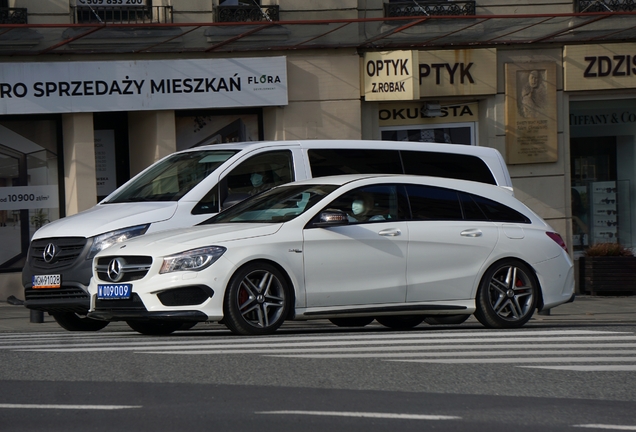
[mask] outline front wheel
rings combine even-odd
[[[78,315],[75,313],[70,312],[68,313],[54,313],[52,315],[56,322],[63,328],[69,331],[99,331],[108,325],[110,321],[104,321],[92,319],[87,317]]]
[[[476,300],[476,310],[474,315],[485,327],[503,329],[521,327],[530,320],[536,308],[539,286],[536,277],[531,269],[526,265],[515,260],[504,260],[492,266],[485,274],[480,284]]]
[[[147,321],[126,321],[131,329],[145,335],[167,335],[181,329],[184,323],[179,321],[155,321],[151,320]]]
[[[224,303],[224,315],[223,322],[233,333],[245,335],[258,335],[271,334],[281,326],[287,317],[291,301],[286,280],[282,273],[272,265],[265,263],[252,263],[238,270],[231,280],[227,288]]]

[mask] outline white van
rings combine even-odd
[[[22,276],[26,308],[48,312],[63,328],[73,331],[92,331],[102,329],[109,322],[93,320],[86,317],[89,306],[88,286],[91,276],[91,260],[99,251],[128,238],[163,230],[196,225],[234,203],[274,186],[296,180],[339,174],[391,173],[423,175],[471,180],[500,186],[512,191],[511,179],[501,153],[491,148],[459,145],[409,142],[327,140],[240,143],[203,146],[175,153],[160,160],[127,182],[91,209],[53,222],[40,228],[33,236]]]

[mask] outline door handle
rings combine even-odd
[[[479,237],[483,234],[481,230],[477,229],[469,229],[461,232],[460,235],[466,237]]]
[[[401,231],[399,229],[389,228],[390,229],[385,229],[380,231],[378,234],[381,236],[388,236],[392,237],[401,235]]]

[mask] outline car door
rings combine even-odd
[[[398,197],[398,187],[394,185],[374,185],[353,190],[343,195],[330,204],[324,209],[340,209],[349,215],[350,221],[348,225],[325,228],[305,228],[304,233],[304,242],[303,251],[307,307],[319,307],[393,303],[404,302],[406,297],[406,270],[408,237],[408,227],[404,217],[405,198]],[[358,207],[363,196],[371,207],[362,212]]]
[[[407,267],[407,301],[412,302],[469,299],[472,294],[480,270],[497,243],[499,234],[498,227],[483,214],[468,194],[459,193],[454,190],[429,186],[409,185],[407,191],[414,219],[408,223],[409,235],[409,251]]]

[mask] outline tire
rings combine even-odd
[[[126,321],[131,329],[145,335],[168,335],[181,328],[184,323],[179,321],[161,321],[157,320],[139,321]]]
[[[379,323],[386,327],[396,330],[407,330],[415,327],[420,324],[424,321],[424,316],[415,315],[411,316],[401,316],[381,316],[375,318]]]
[[[328,319],[331,323],[339,327],[363,327],[371,323],[375,319],[372,317],[344,317],[342,318],[334,318]]]
[[[476,300],[476,309],[475,316],[484,327],[491,328],[504,329],[521,327],[530,320],[536,308],[539,292],[539,285],[535,274],[527,265],[515,260],[504,260],[492,266],[484,275],[479,288]]]
[[[51,314],[57,323],[63,328],[69,331],[99,331],[108,325],[110,321],[103,321],[81,316],[74,313],[54,313],[56,314]]]
[[[224,302],[224,315],[223,322],[233,333],[244,335],[262,335],[274,333],[284,322],[289,312],[291,300],[286,280],[282,273],[272,265],[265,263],[253,263],[245,266],[235,273],[227,287]]]
[[[467,320],[471,315],[438,315],[436,316],[430,316],[425,318],[424,321],[430,325],[457,325],[461,324]]]

